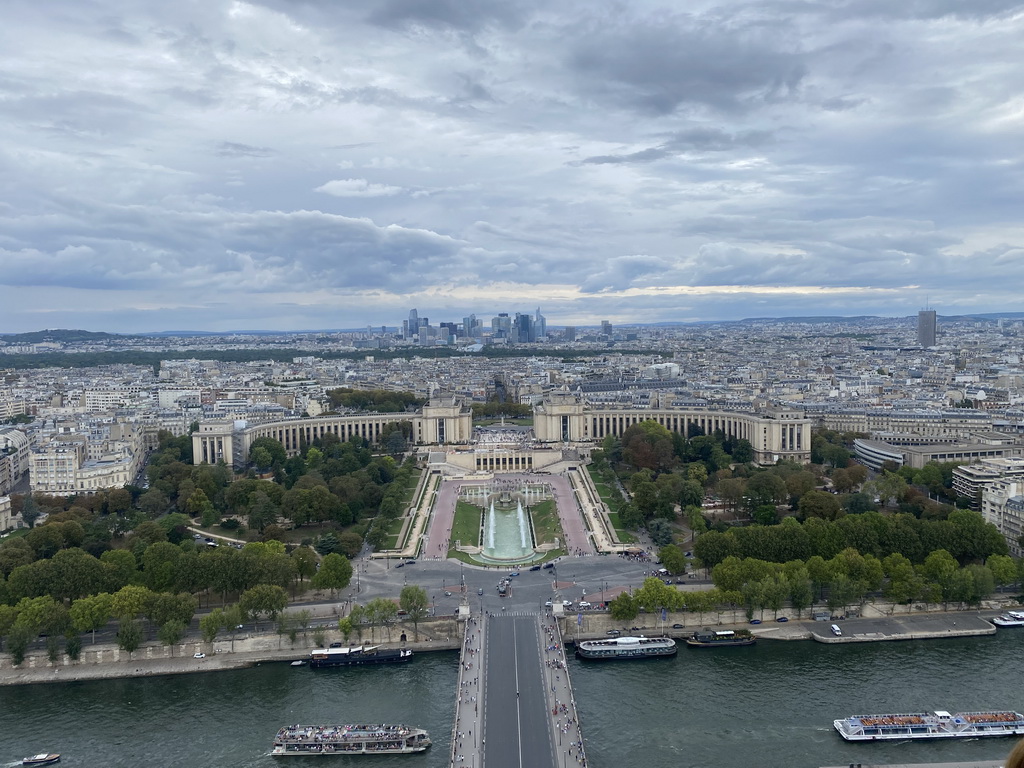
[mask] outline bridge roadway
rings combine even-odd
[[[586,759],[560,635],[550,616],[536,612],[513,611],[471,618],[467,626],[460,667],[458,700],[452,742],[451,765],[456,768],[586,768]]]

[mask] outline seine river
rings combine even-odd
[[[752,648],[681,650],[676,660],[572,665],[572,675],[592,768],[720,768],[731,767],[784,768],[1001,759],[1013,745],[1006,739],[847,745],[831,729],[831,720],[851,714],[936,709],[1021,709],[1024,705],[1024,629],[985,638],[830,646],[808,642],[763,642]],[[219,768],[282,765],[267,755],[277,728],[288,723],[403,722],[428,728],[436,745],[425,755],[331,758],[330,765],[420,768],[445,766],[454,704],[458,657],[448,654],[421,654],[409,664],[393,667],[316,671],[273,663],[245,670],[155,678],[54,684],[0,688],[0,767],[42,750],[64,753],[63,765],[114,768]],[[322,766],[318,758],[291,758],[289,764]]]

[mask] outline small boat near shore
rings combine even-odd
[[[340,647],[322,648],[314,649],[310,654],[310,667],[315,668],[375,664],[403,663],[411,660],[413,653],[411,649],[383,649],[379,646],[360,646],[346,648]]]
[[[1000,615],[989,620],[998,627],[1024,627],[1024,611],[1007,611]]]
[[[868,741],[945,738],[976,738],[980,737],[1024,735],[1024,715],[1011,711],[989,711],[954,713],[937,710],[931,713],[860,715],[834,721],[834,726],[842,738],[848,741]]]
[[[688,647],[695,648],[706,648],[723,647],[746,646],[755,644],[757,639],[749,630],[721,630],[717,631],[706,628],[695,632],[685,640]]]
[[[25,758],[20,762],[24,766],[42,766],[55,764],[60,761],[61,754],[55,753],[43,753],[30,757]]]
[[[425,751],[431,744],[429,734],[423,729],[400,725],[375,724],[309,725],[297,724],[281,728],[274,739],[271,756],[329,755],[384,754],[405,754]]]
[[[575,651],[577,658],[593,660],[617,660],[652,658],[672,656],[678,652],[675,640],[666,636],[649,638],[644,636],[637,637],[620,637],[607,639],[579,641]]]

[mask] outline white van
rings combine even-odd
[[[832,633],[837,636],[842,636],[842,631],[840,627],[836,624],[832,624],[831,629]]]

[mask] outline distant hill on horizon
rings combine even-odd
[[[1,333],[3,341],[10,343],[20,343],[31,344],[51,341],[64,343],[86,341],[95,341],[116,338],[130,338],[136,334],[118,334],[103,332],[97,332],[75,329],[49,329],[37,331],[11,334]]]

